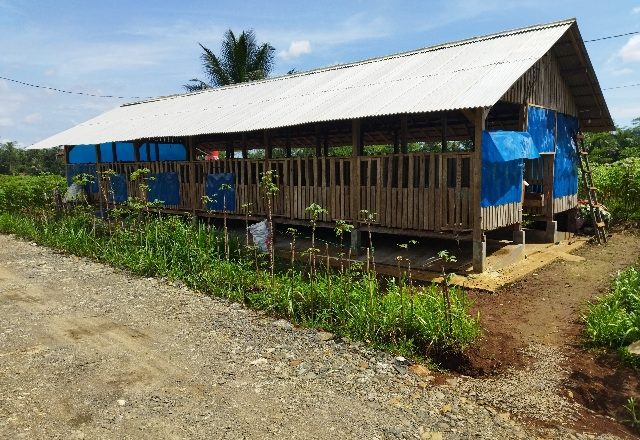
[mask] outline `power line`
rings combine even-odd
[[[153,99],[153,97],[126,96],[106,95],[101,95],[82,92],[70,91],[47,86],[29,83],[1,76],[0,79],[12,82],[18,84],[31,87],[54,91],[62,93],[101,98],[122,99]],[[599,41],[633,35],[640,34],[640,31],[634,31],[621,34],[607,36],[583,41],[586,43]],[[627,85],[605,88],[601,90],[609,90],[622,88],[635,87],[640,85],[640,84],[631,84]]]
[[[619,86],[604,88],[601,90],[608,90],[626,88],[631,87],[635,87],[640,86],[640,83],[634,83],[636,84],[631,84]]]
[[[640,32],[640,31],[634,31],[632,32],[631,32],[620,34],[602,37],[594,39],[586,40],[584,40],[585,43],[598,41],[610,39],[617,38],[625,36],[639,34]]]
[[[82,92],[70,91],[42,85],[33,84],[9,78],[0,76],[0,79],[26,86],[43,89],[50,90],[62,93],[79,95],[93,97],[102,98],[125,99],[148,99],[151,97],[140,97],[136,96],[132,97],[123,96],[107,95],[100,95]]]

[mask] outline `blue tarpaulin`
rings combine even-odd
[[[169,172],[165,173],[148,174],[148,182],[149,188],[147,196],[148,202],[159,201],[166,205],[178,205],[180,202],[180,187],[177,173],[173,172]]]
[[[149,148],[149,155],[147,155],[147,143],[140,145],[139,150],[140,160],[143,161],[169,160],[176,161],[182,161],[187,159],[187,153],[183,144],[174,144],[152,143],[148,144]],[[157,144],[157,150],[155,149]]]
[[[126,185],[127,176],[123,174],[118,174],[110,177],[111,188],[110,189],[113,193],[113,198],[116,203],[123,203],[127,201],[128,197],[127,184]]]
[[[533,142],[539,153],[555,151],[555,134],[556,118],[555,111],[538,107],[530,106],[528,109],[528,126],[527,130],[530,134]]]
[[[222,211],[225,209],[224,202],[226,198],[226,212],[235,212],[235,175],[232,173],[218,173],[207,175],[205,187],[205,194],[214,201],[207,203],[207,209],[211,210]],[[230,185],[232,189],[221,190],[220,187],[224,184]]]
[[[67,185],[71,186],[73,182],[73,177],[80,174],[88,174],[93,176],[93,180],[89,185],[88,192],[97,193],[98,191],[98,182],[96,166],[95,164],[85,163],[79,163],[75,164],[67,164]]]
[[[579,127],[578,119],[558,112],[557,127],[558,127],[557,140],[557,146],[554,164],[554,184],[553,193],[555,198],[576,194],[578,190],[578,158],[574,139]]]
[[[68,164],[83,164],[96,163],[96,149],[95,145],[90,144],[88,145],[77,145],[73,147],[69,150],[68,159]]]
[[[536,148],[529,133],[525,132],[507,131],[497,131],[493,132],[483,131],[482,136],[482,161],[491,163],[504,162],[521,159],[535,159],[540,157],[539,153]]]
[[[536,159],[540,156],[528,132],[503,131],[489,132],[484,131],[482,138],[482,168],[481,191],[481,207],[497,206],[509,203],[519,202],[522,200],[523,170],[524,159]]]

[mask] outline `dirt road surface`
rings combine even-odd
[[[580,411],[576,403],[562,396],[557,390],[566,376],[562,354],[547,346],[529,346],[527,353],[531,361],[526,375],[514,370],[492,380],[435,375],[385,353],[373,351],[350,341],[336,340],[314,330],[293,328],[289,323],[246,310],[242,306],[212,299],[162,280],[135,277],[100,264],[68,256],[0,234],[0,438],[7,439],[351,439],[406,439],[617,438],[610,435],[579,433],[562,426]],[[502,396],[499,409],[485,402],[495,402],[495,396]]]

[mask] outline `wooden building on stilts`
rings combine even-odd
[[[576,208],[578,179],[575,138],[579,131],[609,131],[614,125],[575,20],[568,20],[493,34],[368,60],[202,91],[126,104],[35,144],[29,148],[64,146],[69,182],[75,173],[93,173],[98,181],[102,171],[113,170],[112,184],[116,204],[124,201],[137,190],[128,177],[137,169],[149,168],[155,177],[146,196],[162,201],[166,210],[202,216],[221,215],[221,201],[209,202],[203,197],[218,194],[222,183],[230,184],[226,199],[229,216],[244,217],[243,207],[249,205],[254,219],[266,214],[259,181],[265,170],[275,170],[279,189],[273,200],[273,215],[276,222],[294,224],[308,221],[307,206],[314,202],[329,210],[319,218],[325,226],[342,219],[362,227],[361,210],[376,214],[373,231],[413,236],[466,238],[473,241],[473,268],[483,272],[486,262],[486,231],[511,227],[514,241],[524,243],[523,211],[545,222],[548,240],[555,240],[556,216]],[[205,160],[212,149],[226,153],[216,160]],[[353,230],[352,245],[358,247],[361,228]],[[89,189],[97,194],[99,181]],[[258,150],[260,158],[249,157]]]

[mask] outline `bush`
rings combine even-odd
[[[593,179],[594,185],[598,190],[600,200],[608,209],[616,220],[627,220],[636,222],[640,222],[640,158],[639,157],[629,158],[610,164],[597,165],[593,167]]]
[[[589,305],[588,312],[584,319],[586,323],[586,333],[588,338],[596,346],[621,349],[640,339],[640,271],[634,266],[618,274],[614,281],[611,291],[606,295]]]
[[[63,192],[66,187],[66,183],[64,178],[58,175],[45,175],[36,176],[16,176],[0,175],[0,211],[11,212],[15,212],[23,210],[31,210],[47,208],[51,203],[53,190],[57,188]]]

